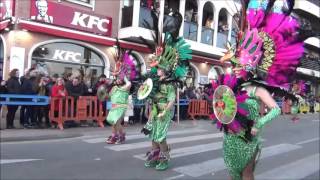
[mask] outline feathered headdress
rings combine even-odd
[[[148,22],[144,22],[144,27],[154,27],[153,41],[151,43],[142,37],[140,37],[143,42],[148,46],[153,53],[150,63],[151,71],[145,75],[143,79],[150,78],[152,79],[153,85],[152,89],[149,95],[151,98],[156,92],[159,87],[160,83],[171,83],[182,86],[182,81],[186,76],[188,72],[189,66],[189,61],[192,57],[191,55],[192,51],[190,47],[182,37],[178,37],[179,31],[182,21],[182,15],[178,12],[173,13],[170,18],[166,17],[164,19],[164,26],[160,25],[158,28],[158,18],[157,14],[153,11],[151,11],[151,15],[153,19],[153,25],[148,24]],[[157,68],[163,69],[167,77],[160,82],[157,74]],[[166,33],[163,39],[162,33]]]
[[[242,0],[242,8],[240,24],[240,30],[238,33],[237,43],[233,49],[229,49],[227,54],[220,59],[224,61],[228,60],[235,65],[241,67],[246,71],[251,73],[259,77],[269,85],[289,89],[289,83],[296,72],[296,70],[304,51],[303,40],[309,37],[305,35],[301,34],[301,29],[305,34],[305,29],[300,25],[298,19],[290,15],[294,5],[294,0]],[[306,33],[310,35],[311,33]]]
[[[137,74],[137,73],[133,57],[132,58],[131,51],[129,50],[125,50],[121,48],[118,40],[117,39],[116,48],[116,53],[114,56],[115,61],[116,61],[114,70],[113,75],[118,79],[119,79],[123,80],[125,76],[128,80],[133,80],[136,78]]]
[[[237,103],[237,113],[234,120],[229,124],[224,124],[217,122],[218,128],[227,132],[240,133],[240,137],[245,137],[250,139],[250,132],[253,122],[246,117],[247,112],[243,109],[247,109],[245,101],[247,97],[245,92],[241,91],[241,84],[248,82],[261,85],[268,89],[286,94],[290,87],[290,83],[302,56],[304,52],[303,44],[303,40],[313,34],[309,32],[307,34],[305,28],[299,24],[299,20],[290,15],[294,5],[294,0],[241,0],[242,6],[241,17],[239,23],[239,31],[235,45],[228,45],[227,53],[221,59],[221,61],[230,61],[232,65],[241,69],[245,78],[236,80],[235,77],[227,75],[227,76],[222,75],[218,80],[212,83],[213,89],[220,85],[227,85],[232,89],[236,97]],[[298,86],[302,89],[301,82]]]
[[[151,72],[155,72],[157,68],[163,69],[168,75],[167,79],[176,80],[183,78],[187,75],[188,69],[188,60],[192,58],[191,54],[192,50],[190,49],[190,45],[188,45],[182,37],[178,37],[179,31],[182,21],[182,15],[178,12],[173,13],[171,18],[165,18],[163,27],[158,28],[158,18],[154,11],[150,11],[153,19],[153,26],[155,32],[153,36],[154,41],[151,44],[143,38],[141,38],[148,46],[154,54],[153,58],[151,60],[150,65],[152,68]],[[150,27],[152,26],[145,21],[145,27]],[[163,39],[162,35],[163,31],[165,33],[165,37]]]

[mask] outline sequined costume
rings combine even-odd
[[[112,106],[112,107],[108,114],[107,119],[108,122],[113,125],[116,124],[117,121],[123,117],[127,109],[128,100],[129,92],[123,89],[120,88],[122,87],[114,86],[111,91],[110,95]]]
[[[253,176],[253,170],[243,171],[246,167],[252,168],[257,153],[261,148],[260,134],[264,125],[279,115],[281,111],[272,97],[264,97],[263,95],[285,91],[288,93],[292,79],[296,73],[296,71],[304,51],[303,42],[306,38],[311,37],[313,34],[306,25],[308,23],[303,23],[295,16],[291,15],[294,5],[294,0],[245,0],[241,2],[241,11],[239,15],[237,38],[234,45],[227,44],[227,53],[221,58],[221,62],[229,62],[232,66],[235,77],[228,77],[223,75],[211,84],[214,89],[221,85],[226,85],[231,88],[237,102],[236,114],[230,123],[223,122],[221,118],[217,116],[217,127],[225,132],[223,147],[223,151],[225,163],[233,179],[242,179],[242,176]],[[258,97],[262,97],[264,104],[268,104],[270,111],[264,116],[260,117],[259,112],[261,101]],[[256,93],[257,87],[264,94]],[[232,107],[222,106],[226,109],[232,110]],[[221,107],[215,104],[213,109]]]
[[[171,111],[166,111],[164,116],[160,118],[157,117],[158,114],[162,112],[166,107],[167,103],[171,101],[175,101],[176,96],[174,87],[172,85],[166,84],[161,84],[160,87],[160,91],[155,94],[152,106],[152,121],[151,119],[152,129],[150,135],[149,134],[150,139],[156,142],[161,142],[166,139],[167,134],[169,127],[171,123],[171,119],[172,115],[171,116]]]
[[[189,68],[189,60],[193,58],[191,55],[192,51],[190,47],[182,37],[178,37],[181,24],[183,20],[182,15],[176,12],[171,15],[173,17],[166,24],[171,24],[165,28],[164,37],[162,37],[163,31],[161,28],[155,28],[155,34],[153,43],[147,46],[155,53],[151,56],[150,63],[151,71],[147,74],[145,79],[150,80],[153,85],[147,86],[143,85],[141,89],[147,87],[151,87],[151,89],[147,96],[141,99],[147,98],[149,102],[151,102],[152,109],[147,123],[142,130],[142,132],[150,137],[152,141],[151,140],[152,149],[147,153],[147,157],[144,166],[148,168],[154,167],[157,170],[163,171],[169,167],[170,153],[170,149],[167,143],[166,138],[172,117],[172,113],[171,110],[174,105],[176,96],[175,93],[175,88],[181,86],[183,81],[187,75]],[[151,11],[153,20],[158,25],[157,11]],[[141,97],[143,97],[143,90],[140,91]],[[138,92],[138,99],[139,99],[139,90]],[[146,40],[144,41],[148,44]]]
[[[252,137],[251,141],[247,142],[243,139],[244,135],[244,131],[240,131],[238,134],[230,133],[225,133],[224,137],[223,148],[223,154],[225,163],[231,175],[234,180],[241,179],[241,174],[244,169],[247,165],[255,156],[261,149],[261,140],[260,136],[261,130],[257,135]],[[249,120],[253,120],[257,128],[261,129],[264,125],[272,120],[282,112],[278,107],[273,109],[264,117],[260,117],[259,112],[260,105],[260,101],[255,95],[255,88],[250,94],[248,98],[243,105],[246,107],[244,107],[248,112],[247,116]]]

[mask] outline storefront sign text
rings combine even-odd
[[[81,53],[74,52],[70,51],[60,50],[55,50],[55,52],[52,59],[58,60],[71,61],[79,63],[81,61],[80,57],[81,59]]]
[[[13,0],[1,0],[0,3],[0,21],[7,19],[11,17],[12,17],[13,10],[12,12],[13,6]]]
[[[36,21],[47,23],[79,30],[103,35],[107,36],[111,36],[112,24],[112,18],[95,14],[91,12],[88,12],[67,6],[62,3],[57,3],[51,0],[31,0],[31,6],[30,19]]]

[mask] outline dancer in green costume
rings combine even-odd
[[[112,107],[108,114],[107,118],[107,122],[111,124],[112,126],[112,135],[108,138],[107,143],[110,144],[122,144],[125,140],[125,134],[122,127],[121,123],[124,117],[125,113],[127,109],[128,99],[129,93],[131,86],[131,82],[127,80],[126,76],[123,80],[117,79],[116,81],[116,85],[111,89],[110,96]]]
[[[241,106],[248,112],[247,119],[254,124],[248,132],[251,133],[251,137],[246,135],[246,130],[243,129],[236,133],[229,132],[224,134],[223,150],[223,154],[225,163],[228,169],[232,179],[254,179],[253,173],[255,165],[255,162],[257,155],[261,150],[261,137],[260,133],[262,129],[266,124],[270,122],[281,113],[281,109],[277,105],[270,94],[265,88],[259,87],[252,85],[244,85],[242,90],[245,90],[249,96],[246,100]],[[263,102],[267,105],[270,110],[264,117],[260,117],[259,112],[261,102]]]
[[[169,153],[170,149],[167,143],[167,134],[173,115],[172,110],[176,97],[176,93],[175,89],[180,85],[182,85],[182,80],[184,80],[187,74],[189,66],[188,60],[192,58],[191,53],[190,45],[188,45],[182,37],[178,37],[180,27],[182,20],[182,16],[177,12],[171,15],[175,18],[173,18],[165,33],[165,37],[162,39],[162,29],[156,29],[156,36],[153,45],[148,46],[153,48],[151,50],[155,53],[151,60],[150,66],[152,70],[146,76],[146,78],[151,78],[153,85],[151,92],[147,97],[149,102],[151,102],[151,112],[149,115],[149,119],[142,132],[149,136],[152,141],[152,150],[147,153],[147,159],[145,163],[145,167],[155,167],[156,170],[166,170],[169,165],[170,154]],[[153,19],[157,23],[157,18]],[[151,17],[157,17],[155,14]]]
[[[124,143],[125,139],[125,133],[121,124],[124,118],[126,110],[127,110],[129,93],[132,86],[130,80],[136,79],[136,68],[131,55],[130,56],[131,51],[125,51],[121,50],[118,44],[118,51],[119,55],[114,58],[118,60],[116,63],[115,68],[115,72],[112,73],[116,78],[114,87],[110,90],[110,98],[112,105],[112,107],[108,114],[107,118],[107,122],[112,125],[112,134],[107,140],[107,144],[120,144]]]
[[[237,101],[236,108],[228,107],[232,99],[223,99],[223,103],[215,103],[214,106],[215,113],[218,108],[223,108],[223,117],[216,113],[217,123],[217,127],[225,132],[223,146],[224,161],[233,180],[244,179],[254,179],[254,169],[257,156],[261,149],[261,142],[260,138],[263,127],[277,117],[282,112],[269,92],[270,91],[276,95],[281,93],[290,94],[289,89],[291,81],[297,71],[295,71],[304,52],[303,44],[303,40],[313,34],[298,23],[300,22],[289,14],[294,6],[294,0],[247,0],[242,2],[242,11],[238,27],[239,31],[237,37],[235,46],[229,45],[227,53],[221,58],[222,62],[228,61],[233,68],[233,75],[222,75],[217,80],[212,83],[213,89],[217,89],[221,85],[228,86],[232,90]],[[233,109],[237,109],[237,112],[231,122],[224,122],[224,116]],[[269,110],[265,116],[259,116],[259,110],[261,104],[265,104]]]
[[[170,150],[166,140],[168,130],[171,123],[172,115],[171,110],[174,104],[176,98],[176,94],[175,87],[171,84],[166,83],[162,82],[166,78],[164,69],[157,68],[157,74],[159,77],[158,91],[155,94],[152,99],[152,108],[147,126],[149,126],[151,130],[149,137],[152,141],[152,149],[146,162],[145,163],[145,167],[154,167],[158,170],[164,170],[168,168],[168,162],[170,158],[169,150]]]

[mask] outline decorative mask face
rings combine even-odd
[[[261,48],[263,44],[263,40],[260,37],[257,29],[253,29],[251,30],[246,32],[244,38],[240,41],[240,45],[236,50],[234,47],[228,46],[228,50],[226,54],[219,60],[224,61],[230,61],[233,66],[233,71],[236,75],[238,77],[247,77],[249,71],[250,72],[251,72],[255,70],[262,56],[262,52]]]

